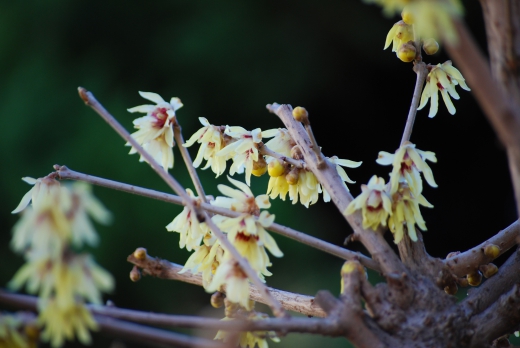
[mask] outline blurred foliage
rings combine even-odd
[[[265,104],[275,102],[304,106],[309,110],[315,134],[326,155],[364,161],[362,168],[349,170],[350,177],[363,184],[375,173],[386,178],[389,170],[375,164],[379,150],[394,151],[399,143],[415,81],[411,65],[400,62],[391,52],[382,50],[386,33],[397,19],[384,18],[378,8],[357,1],[337,0],[325,4],[314,1],[152,1],[10,1],[2,0],[0,9],[0,101],[1,124],[0,151],[2,160],[0,218],[1,227],[0,282],[5,285],[23,261],[9,250],[10,229],[18,218],[10,214],[29,187],[19,179],[24,176],[41,177],[52,171],[52,164],[66,165],[74,170],[167,192],[169,188],[135,155],[129,157],[123,141],[77,97],[76,88],[80,85],[90,90],[128,130],[134,117],[125,109],[144,103],[136,91],[154,91],[166,98],[180,96],[185,106],[177,113],[186,139],[199,128],[198,117],[203,116],[215,124],[239,125],[249,129],[282,127],[276,117],[266,112]],[[440,162],[432,166],[439,189],[426,188],[424,194],[436,209],[423,211],[429,230],[424,236],[429,253],[443,257],[450,251],[463,250],[480,242],[515,220],[514,208],[505,155],[470,93],[462,92],[455,116],[450,116],[442,104],[435,119],[427,119],[427,109],[419,112],[412,138],[419,149],[435,151]],[[102,240],[94,255],[117,279],[116,291],[109,297],[117,306],[180,314],[205,314],[222,318],[222,311],[208,309],[209,297],[201,287],[147,278],[132,284],[128,276],[131,267],[125,259],[136,247],[145,246],[150,254],[183,264],[189,253],[178,249],[178,234],[166,232],[165,227],[182,208],[97,187],[94,192],[116,216],[112,227],[97,226]],[[273,274],[268,285],[312,295],[321,288],[338,294],[340,260],[275,235],[286,257],[273,260]],[[332,205],[319,203],[309,209],[275,200],[272,211],[279,222],[340,245],[351,230]],[[344,340],[291,334],[276,347],[347,346]],[[485,48],[479,6],[467,0],[467,21]],[[178,151],[172,173],[184,186],[191,186]],[[212,173],[200,172],[208,194],[218,194]],[[266,190],[266,178],[253,179],[253,190],[259,194]],[[447,58],[443,53],[426,59],[433,64],[444,62]],[[111,342],[97,336],[96,346],[107,346]],[[360,192],[358,184],[349,186],[355,196]]]

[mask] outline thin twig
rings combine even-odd
[[[200,273],[194,274],[188,271],[184,273],[179,273],[183,268],[183,266],[164,260],[147,255],[141,259],[136,258],[133,253],[127,257],[127,261],[141,268],[144,275],[149,275],[163,279],[176,280],[200,286],[202,286],[202,277]],[[288,292],[272,288],[268,288],[271,295],[282,304],[285,309],[301,313],[306,315],[323,317],[325,314],[321,308],[314,302],[314,298],[310,296]],[[250,299],[259,302],[268,304],[265,298],[256,286],[250,286]],[[224,287],[223,292],[226,292]]]
[[[373,260],[358,252],[354,252],[311,236],[304,233],[276,223],[274,223],[266,229],[330,254],[345,260],[357,260],[365,266],[374,270],[380,271],[379,265]],[[59,179],[80,180],[95,185],[109,188],[150,198],[174,204],[183,205],[182,199],[178,196],[122,183],[77,172],[70,169],[65,166],[55,165]],[[201,208],[211,213],[231,217],[239,217],[241,213],[206,203],[202,203]]]
[[[422,62],[415,63],[414,70],[417,73],[416,82],[410,107],[408,115],[404,132],[401,141],[401,146],[407,141],[409,141],[412,132],[417,110],[419,103],[424,82],[428,73],[427,71],[426,64]]]
[[[115,335],[122,338],[141,342],[160,347],[164,347],[164,345],[180,347],[222,348],[226,346],[219,342],[193,337],[149,327],[144,326],[98,315],[96,315],[95,319],[99,326],[101,332]],[[15,294],[0,291],[0,303],[14,307],[33,311],[37,311],[37,297],[25,295]],[[91,309],[95,306],[88,306],[92,313],[97,314]]]
[[[452,273],[460,277],[464,276],[477,269],[481,265],[491,262],[493,259],[484,254],[484,248],[488,245],[495,244],[501,249],[497,257],[516,245],[516,240],[520,234],[520,225],[518,221],[515,222],[489,239],[478,245],[464,252],[443,261]]]
[[[247,260],[243,257],[240,254],[223,233],[210,218],[207,213],[200,208],[189,196],[182,186],[162,167],[155,160],[148,152],[144,150],[128,132],[95,98],[92,93],[81,87],[78,87],[79,94],[83,101],[95,111],[124,139],[132,145],[141,156],[147,160],[147,161],[156,172],[170,187],[176,193],[181,197],[186,205],[196,213],[197,217],[200,222],[204,221],[220,242],[225,250],[227,250],[236,261],[248,277],[258,288],[260,292],[265,298],[268,305],[272,308],[273,312],[276,316],[285,316],[285,313],[279,302],[274,299],[269,293],[266,286],[260,279]]]
[[[298,168],[306,169],[305,162],[301,160],[296,160],[290,157],[285,156],[274,151],[268,148],[265,144],[261,143],[261,144],[258,149],[261,155],[267,155],[275,158],[281,161],[284,161]]]
[[[182,129],[177,119],[174,125],[174,138],[178,145],[178,148],[185,163],[191,179],[198,195],[202,201],[202,202],[207,203],[206,196],[202,184],[194,166],[190,155],[186,147],[182,146],[185,143],[183,137],[182,133]]]

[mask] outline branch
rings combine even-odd
[[[162,167],[155,160],[151,155],[140,146],[137,142],[95,98],[92,93],[81,87],[78,87],[79,94],[83,101],[101,116],[119,135],[133,146],[136,150],[150,165],[156,172],[170,187],[173,191],[179,195],[190,209],[195,212],[199,222],[204,222],[214,234],[222,245],[231,255],[251,281],[255,284],[259,291],[265,299],[265,303],[269,305],[276,316],[286,316],[280,303],[273,298],[268,291],[266,286],[260,279],[256,271],[251,267],[249,263],[237,250],[223,233],[210,218],[207,213],[200,208],[189,196],[182,186]]]
[[[493,304],[500,296],[513,287],[513,285],[520,282],[520,256],[519,249],[514,254],[510,256],[508,260],[499,268],[498,273],[489,280],[483,283],[479,288],[473,289],[462,303],[463,309],[468,316],[481,313]]]
[[[196,191],[202,202],[207,203],[206,194],[205,196],[204,190],[199,177],[194,166],[190,155],[187,149],[182,145],[185,143],[182,134],[182,129],[176,118],[176,121],[173,128],[175,141],[177,142],[178,146],[177,146],[185,163],[191,179],[195,187]]]
[[[138,259],[132,253],[126,260],[142,269],[145,275],[149,275],[163,279],[177,280],[196,285],[202,286],[202,278],[201,274],[193,274],[189,271],[179,274],[183,266],[146,255],[143,259]],[[292,293],[272,288],[268,288],[268,290],[276,300],[282,303],[284,308],[293,311],[312,316],[324,317],[326,315],[321,308],[315,304],[313,297],[299,294]],[[256,286],[250,286],[250,299],[262,303],[266,303],[266,300]]]
[[[477,100],[501,141],[507,149],[511,172],[514,176],[512,178],[517,205],[517,212],[520,212],[520,178],[516,176],[519,172],[520,160],[520,108],[517,100],[511,100],[492,76],[488,63],[478,48],[474,40],[464,24],[459,21],[453,21],[459,38],[456,44],[452,45],[446,42],[446,47],[449,54],[459,67],[472,89]]]
[[[301,149],[307,165],[330,195],[333,202],[348,222],[353,229],[356,237],[360,240],[371,254],[373,259],[379,263],[381,270],[384,274],[405,272],[405,267],[384,239],[382,233],[371,230],[366,230],[362,228],[362,218],[360,212],[358,212],[348,215],[343,214],[349,203],[354,199],[345,187],[334,165],[326,160],[324,168],[319,168],[319,164],[311,147],[311,143],[303,126],[293,118],[291,105],[280,105],[275,103],[267,105],[267,109],[278,116],[286,126],[292,138]]]
[[[284,161],[294,166],[294,167],[306,169],[306,166],[304,161],[300,160],[296,160],[290,157],[285,156],[274,151],[268,148],[264,143],[260,143],[258,149],[259,150],[260,154],[270,156],[277,159],[281,161]]]
[[[464,276],[477,269],[481,265],[491,262],[494,258],[485,255],[484,250],[486,246],[491,244],[499,246],[500,250],[499,254],[495,258],[507,251],[512,247],[516,245],[516,240],[520,233],[520,225],[518,221],[515,222],[489,239],[471,249],[443,261],[452,273],[460,277]]]
[[[426,68],[426,64],[422,62],[417,62],[413,68],[417,75],[412,99],[406,123],[405,128],[401,141],[401,146],[407,141],[409,141],[412,132],[417,110],[420,100],[422,90],[424,82],[428,73]],[[418,52],[420,52],[420,48],[419,46]]]
[[[491,341],[505,334],[510,334],[517,327],[520,320],[520,284],[515,284],[513,288],[508,293],[501,296],[499,300],[483,312],[470,320],[470,324],[474,327],[474,335],[472,336],[471,347],[487,347]]]
[[[121,191],[138,195],[179,205],[183,205],[183,200],[178,196],[173,195],[135,186],[122,183],[81,173],[72,170],[64,166],[55,165],[54,167],[57,172],[59,179],[80,180],[91,184]],[[364,266],[375,270],[380,271],[379,265],[373,260],[360,253],[343,248],[279,224],[273,223],[268,230],[279,234],[346,260],[359,260]],[[211,213],[231,217],[237,217],[241,215],[240,213],[205,203],[201,203],[201,208]]]
[[[178,347],[217,348],[227,347],[221,343],[209,340],[193,337],[149,327],[139,325],[97,315],[96,314],[95,319],[99,326],[100,332],[111,334],[122,338],[162,347],[166,345]],[[24,295],[14,294],[0,291],[0,303],[19,308],[33,311],[37,311],[37,297]],[[91,309],[95,306],[88,306],[93,314],[97,313]]]

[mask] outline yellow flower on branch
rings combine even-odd
[[[392,212],[392,203],[389,195],[387,191],[384,179],[374,175],[366,185],[361,186],[362,193],[353,200],[347,207],[344,214],[351,214],[357,210],[362,210],[362,224],[364,229],[370,228],[376,230],[380,224],[386,227],[388,217]]]
[[[161,96],[155,93],[147,92],[138,92],[142,97],[157,104],[155,105],[140,105],[127,110],[132,113],[136,112],[145,113],[147,115],[133,120],[134,128],[139,129],[132,134],[135,140],[166,170],[173,167],[174,160],[173,153],[174,140],[173,127],[175,120],[175,111],[183,106],[179,98],[172,98],[168,104]],[[133,154],[138,151],[132,147],[129,154]],[[141,155],[140,161],[146,161]],[[126,146],[132,146],[128,142]]]
[[[236,340],[232,342],[234,347],[238,346],[242,348],[268,348],[267,338],[269,338],[275,342],[279,342],[280,340],[274,331],[258,331],[250,332],[252,331],[241,332],[237,335],[233,335],[232,333],[221,330],[220,329],[214,339],[217,340],[221,340],[225,343],[229,343],[232,339]],[[247,316],[235,318],[226,317],[222,319],[223,321],[240,320],[251,320],[249,321],[263,320],[269,318],[266,314],[253,311],[250,311]]]
[[[251,309],[251,304],[249,300],[249,290],[250,286],[248,278],[246,274],[234,259],[230,258],[220,264],[216,271],[210,284],[205,290],[209,292],[219,291],[224,285],[225,287],[226,296],[232,303],[237,303],[248,310]]]
[[[460,85],[460,87],[467,91],[471,91],[465,82],[465,80],[459,70],[453,67],[451,61],[446,61],[445,63],[439,64],[431,69],[427,77],[427,81],[422,94],[420,104],[417,110],[421,110],[427,103],[430,98],[430,106],[429,117],[432,118],[437,114],[438,108],[438,92],[440,91],[444,102],[451,115],[455,114],[456,110],[449,96],[457,100],[461,98],[455,89],[455,86]]]

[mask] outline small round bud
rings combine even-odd
[[[277,177],[283,175],[285,171],[285,167],[283,165],[278,159],[275,159],[271,161],[268,166],[268,174],[272,177]]]
[[[439,45],[435,39],[431,38],[424,40],[422,48],[427,55],[432,55],[436,53],[439,49]]]
[[[141,261],[146,259],[147,255],[147,251],[145,248],[139,247],[134,251],[133,255],[136,259],[141,260]]]
[[[131,271],[130,274],[130,278],[132,282],[136,282],[140,280],[141,276],[141,273],[137,267],[138,266],[134,266]]]
[[[293,168],[285,177],[286,180],[289,185],[295,185],[298,183],[299,179],[299,168]]]
[[[484,255],[492,259],[496,259],[500,254],[501,250],[499,246],[493,244],[489,244],[484,247]]]
[[[482,274],[479,270],[475,272],[467,275],[467,277],[469,285],[473,286],[477,286],[481,284],[482,278]]]
[[[456,283],[454,282],[453,282],[448,285],[444,287],[444,291],[448,294],[451,295],[455,295],[457,292],[458,291],[458,287]]]
[[[409,6],[405,6],[401,14],[402,19],[406,24],[410,25],[414,24],[414,19],[412,14],[409,10]]]
[[[221,308],[223,305],[224,307],[225,294],[221,292],[217,291],[211,297],[210,304],[215,308]]]
[[[266,173],[267,169],[267,164],[264,157],[260,155],[258,161],[254,161],[253,163],[252,174],[258,177],[259,177]]]
[[[346,261],[343,265],[341,269],[341,275],[350,273],[357,272],[364,274],[365,274],[365,270],[364,268],[359,262],[355,261]]]
[[[307,120],[308,118],[308,113],[306,109],[298,106],[299,107],[294,108],[292,112],[294,119],[300,122],[303,122]]]
[[[489,278],[496,274],[498,272],[498,268],[495,264],[491,263],[487,265],[481,265],[479,268],[485,278]]]
[[[397,54],[398,58],[404,62],[411,62],[415,59],[416,55],[416,50],[413,44],[409,43],[405,43],[400,46],[400,47],[397,52]]]

